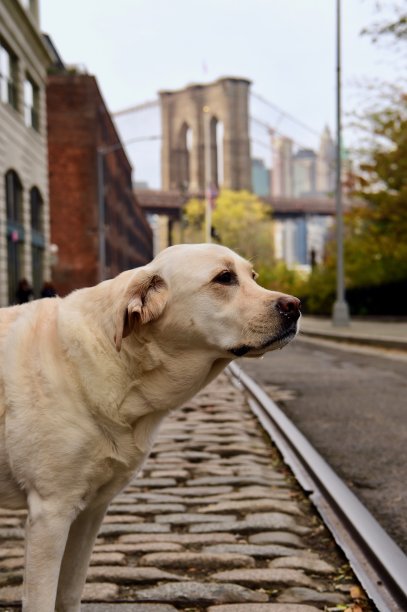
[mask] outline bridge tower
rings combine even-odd
[[[162,157],[161,162],[162,190],[171,190],[197,192],[205,190],[205,144],[204,107],[209,107],[210,125],[211,182],[216,189],[221,186],[235,190],[246,189],[251,190],[251,171],[248,102],[250,81],[243,78],[225,77],[208,84],[193,84],[177,91],[160,91],[162,130]]]

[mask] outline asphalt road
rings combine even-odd
[[[298,339],[282,350],[267,354],[263,359],[239,359],[239,365],[268,391],[270,395],[359,498],[398,545],[407,553],[407,356],[389,358],[384,351],[355,352],[350,348],[338,348],[321,343]]]

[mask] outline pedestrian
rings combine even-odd
[[[29,283],[28,283],[27,279],[24,278],[19,281],[16,292],[16,300],[18,304],[26,303],[33,299],[33,290]]]
[[[53,284],[49,281],[45,281],[42,288],[41,293],[41,297],[44,298],[49,297],[53,297],[57,296],[57,293],[55,288]]]

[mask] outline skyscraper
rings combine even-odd
[[[284,136],[278,136],[272,135],[272,142],[273,163],[272,186],[272,196],[277,197],[291,197],[293,194],[293,174],[292,151],[293,144],[291,139]]]
[[[332,194],[335,188],[335,143],[332,137],[328,126],[325,126],[321,136],[319,150],[318,149],[316,168],[316,188],[318,193],[323,194]]]
[[[310,149],[301,149],[293,156],[293,197],[300,197],[315,195],[316,189],[316,161],[317,157],[314,151]]]

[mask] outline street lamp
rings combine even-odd
[[[211,158],[210,135],[210,110],[208,106],[203,106],[204,120],[204,139],[205,161],[205,186],[206,190],[205,207],[205,241],[210,244],[211,240],[212,214],[211,181]]]
[[[336,270],[337,274],[336,293],[336,300],[334,304],[332,316],[332,324],[335,326],[348,326],[350,321],[348,305],[345,300],[344,281],[344,259],[343,236],[342,186],[341,181],[341,175],[342,171],[341,162],[341,23],[340,0],[336,0],[336,40],[337,46],[336,85],[337,101],[336,112],[337,126],[336,145],[336,188],[335,192],[336,208],[336,228],[337,250],[337,263]]]

